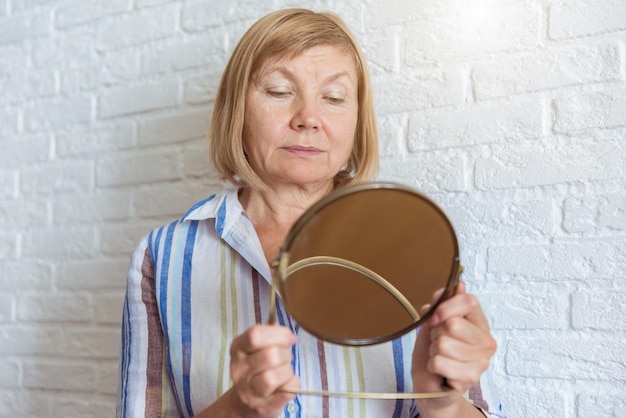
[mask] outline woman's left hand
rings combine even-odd
[[[412,363],[412,377],[415,392],[436,392],[445,389],[442,385],[442,377],[446,377],[447,385],[460,393],[464,393],[471,387],[478,383],[481,375],[489,366],[490,360],[496,350],[496,342],[490,332],[488,322],[476,297],[466,292],[465,284],[460,282],[456,294],[442,302],[428,321],[421,326],[414,349]],[[434,294],[431,303],[435,302],[441,295],[443,289]],[[446,403],[446,398],[439,398],[437,403],[441,406]],[[430,305],[422,308],[423,312],[427,311]]]

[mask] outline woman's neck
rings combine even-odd
[[[307,209],[332,190],[332,185],[325,185],[321,187],[311,187],[305,188],[301,187],[272,189],[265,191],[260,191],[244,188],[240,191],[239,199],[248,217],[252,223],[258,235],[266,257],[269,262],[276,258],[281,245],[290,229],[297,220]]]

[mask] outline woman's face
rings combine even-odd
[[[252,167],[262,180],[271,187],[287,184],[307,185],[320,184],[332,184],[334,177],[348,160],[353,147],[358,116],[357,74],[353,57],[332,46],[319,46],[311,48],[295,58],[269,59],[252,78],[246,96],[243,139],[245,152]]]

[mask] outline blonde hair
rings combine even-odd
[[[235,48],[221,78],[215,102],[209,133],[211,161],[220,176],[238,186],[247,186],[263,191],[266,186],[249,164],[244,153],[243,138],[245,99],[250,79],[269,58],[295,57],[315,46],[336,46],[353,56],[358,77],[358,118],[353,149],[346,166],[335,177],[335,185],[345,185],[373,178],[378,170],[378,138],[370,83],[365,60],[353,36],[341,18],[330,12],[317,13],[306,9],[286,9],[267,14],[248,29]]]

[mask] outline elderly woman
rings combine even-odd
[[[292,8],[267,15],[252,26],[237,45],[221,79],[210,130],[210,152],[216,170],[234,185],[194,205],[181,219],[152,231],[138,245],[131,260],[124,314],[117,415],[124,417],[278,417],[479,417],[496,412],[484,395],[489,393],[481,378],[496,347],[478,301],[460,286],[458,293],[440,305],[433,316],[419,331],[390,342],[364,348],[351,348],[325,343],[301,331],[278,300],[278,325],[264,325],[269,317],[271,280],[269,262],[275,259],[290,228],[306,209],[333,189],[372,178],[377,170],[377,136],[369,81],[364,58],[344,23],[334,15]],[[297,395],[280,389],[287,387],[327,390],[436,392],[441,390],[443,376],[453,393],[445,398],[412,400],[365,400]]]

